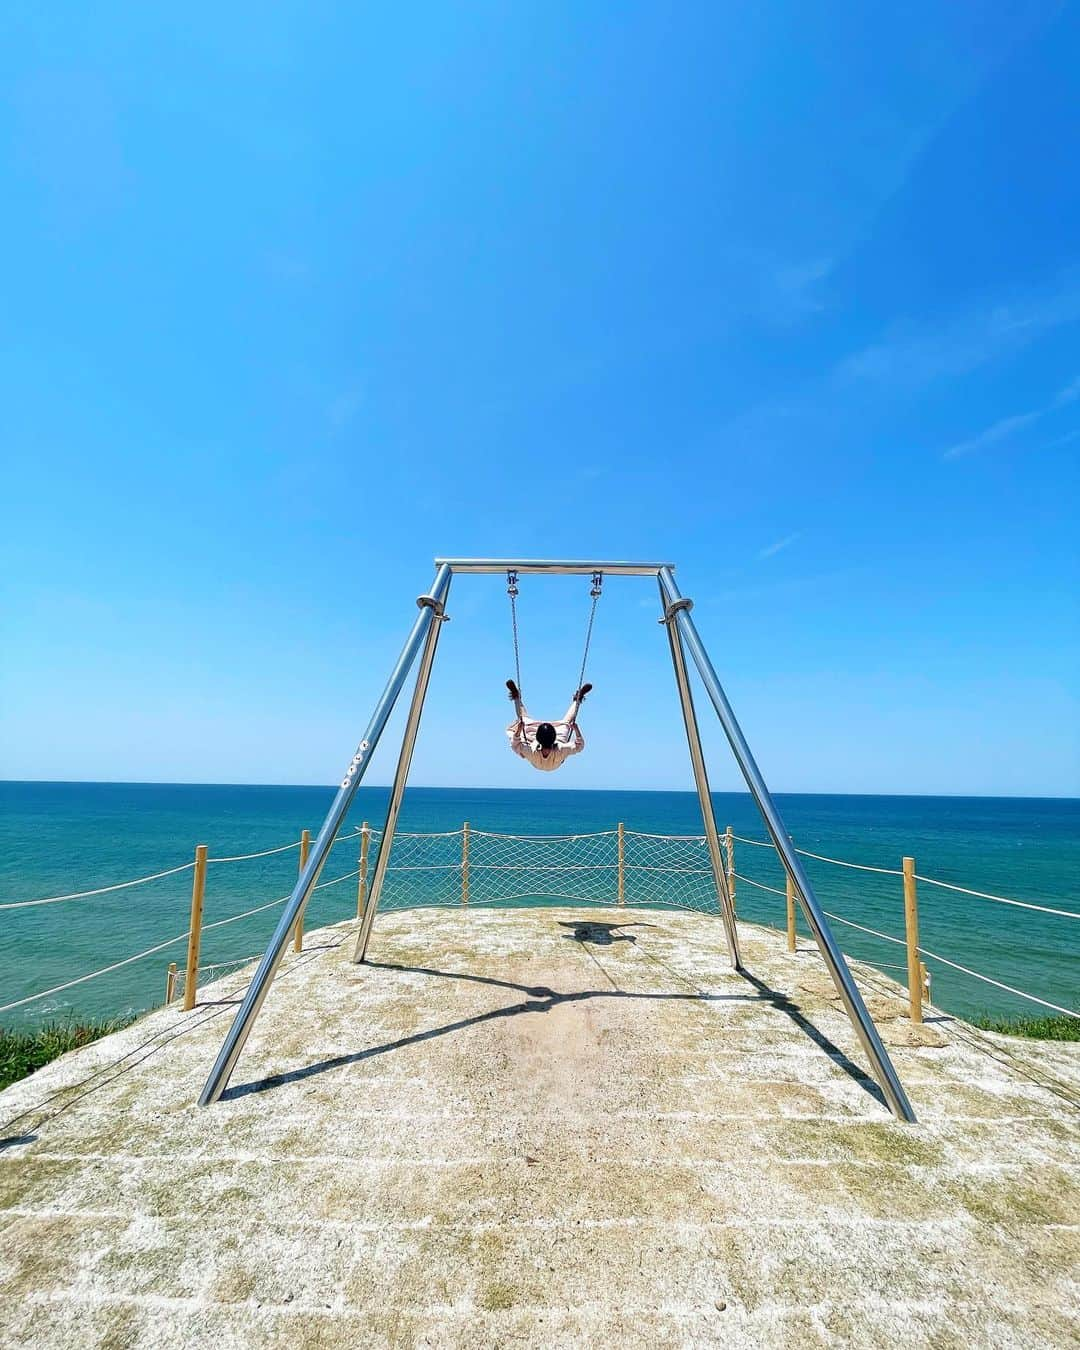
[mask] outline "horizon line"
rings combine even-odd
[[[332,783],[251,783],[224,781],[209,782],[189,780],[179,781],[131,779],[16,779],[0,778],[0,785],[113,786],[138,787],[155,787],[307,789],[334,792],[338,787]],[[779,796],[933,798],[1014,801],[1043,801],[1080,802],[1080,795],[1056,794],[1016,794],[961,792],[874,791],[818,791],[773,789]],[[697,796],[695,788],[616,788],[594,787],[561,788],[553,787],[536,788],[495,785],[437,785],[416,783],[407,785],[406,789],[453,792],[519,792],[540,791],[554,793],[614,793],[625,794],[662,793]],[[711,790],[711,796],[753,796],[747,788]],[[390,790],[391,783],[361,783],[358,789]]]

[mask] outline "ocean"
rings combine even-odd
[[[334,790],[317,787],[0,782],[0,904],[102,887],[189,863],[196,843],[207,843],[211,859],[256,852],[294,841],[305,826],[317,832]],[[797,846],[810,852],[875,867],[900,869],[902,855],[914,855],[920,875],[1032,903],[1080,912],[1075,886],[1080,870],[1080,800],[781,794],[776,800]],[[63,983],[185,933],[189,921],[191,870],[140,886],[58,904],[0,911],[0,1006]],[[1080,994],[1080,922],[919,884],[921,945],[941,956],[1064,1007],[1077,1008]],[[399,830],[420,833],[457,830],[466,819],[474,830],[513,834],[589,834],[625,822],[627,830],[688,836],[702,832],[696,797],[690,792],[647,792],[412,788],[406,793]],[[0,1015],[0,1026],[28,1026],[60,1017],[125,1015],[162,1002],[167,962],[185,963],[185,942],[177,941],[149,957]],[[823,907],[851,923],[903,938],[904,916],[901,878],[806,861]],[[210,863],[203,921],[208,924],[285,896],[296,878],[296,849],[238,863]],[[736,842],[737,898],[740,918],[784,927],[785,898],[761,887],[783,888],[783,874],[772,850]],[[958,1015],[1039,1013],[1038,1006],[930,960],[934,1005]],[[204,934],[200,965],[222,965],[260,954],[281,912],[278,905]],[[307,929],[353,916],[356,909],[356,843],[338,845],[322,875],[347,879],[317,892],[308,909]],[[906,983],[904,948],[837,922],[833,929],[843,950]],[[714,796],[718,824],[749,838],[766,838],[750,796],[722,793]],[[360,788],[345,829],[381,824],[388,794],[385,788]],[[409,874],[410,897],[431,899],[450,874],[437,869]],[[612,878],[597,868],[596,885],[606,887]]]

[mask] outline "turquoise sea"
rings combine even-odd
[[[212,859],[253,852],[294,841],[304,826],[316,832],[334,792],[331,788],[0,782],[0,903],[27,900],[99,887],[188,863],[196,843],[207,843]],[[915,856],[920,874],[1010,898],[1080,912],[1080,800],[792,794],[777,801],[798,847],[835,858],[898,870],[904,854]],[[190,870],[139,887],[54,905],[0,911],[0,1006],[60,984],[184,933],[189,920]],[[923,947],[1064,1007],[1077,1008],[1080,995],[1080,921],[1011,907],[922,884],[918,893]],[[583,834],[625,823],[628,830],[688,835],[701,832],[700,818],[693,793],[414,788],[406,794],[401,831],[456,831],[465,819],[477,830],[516,834]],[[184,962],[185,942],[179,941],[160,952],[73,988],[0,1014],[2,1025],[29,1025],[56,1016],[121,1014],[161,1003],[168,961]],[[808,861],[811,878],[826,909],[852,922],[903,937],[901,878]],[[297,871],[294,850],[240,863],[210,865],[203,920],[208,924],[287,894]],[[1039,1012],[1038,1007],[930,960],[935,1004],[958,1014]],[[275,908],[205,933],[200,964],[224,963],[260,954],[281,910]],[[874,963],[903,981],[904,949],[838,923],[834,930],[844,951]],[[323,887],[310,905],[307,928],[355,915],[356,880]],[[750,838],[765,838],[751,799],[744,794],[715,794],[717,821]],[[737,908],[745,919],[784,926],[784,898],[740,881]],[[782,873],[771,850],[736,843],[737,870],[748,878],[783,889]],[[346,828],[381,823],[387,795],[383,788],[361,788]],[[355,840],[336,847],[322,878],[348,874],[358,866]],[[423,900],[448,878],[446,871],[409,873],[409,898]],[[594,873],[605,898],[610,876]]]

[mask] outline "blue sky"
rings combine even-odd
[[[431,574],[432,554],[670,558],[768,779],[778,790],[1078,794],[1076,512],[1080,442],[1079,12],[1048,3],[766,4],[751,6],[632,4],[8,6],[0,26],[0,232],[6,264],[0,315],[5,501],[1,752],[6,777],[334,783],[341,775]],[[610,580],[597,625],[585,756],[542,779],[504,748],[510,625],[499,580],[458,579],[413,778],[428,784],[685,787],[690,775],[652,583]],[[527,580],[522,595],[526,692],[535,712],[561,711],[576,676],[588,581]],[[739,785],[711,726],[715,788]],[[386,782],[393,758],[383,749],[371,777]]]

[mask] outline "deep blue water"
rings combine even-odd
[[[318,827],[334,792],[331,788],[0,782],[0,901],[31,899],[109,884],[187,862],[200,841],[219,857],[274,847]],[[1075,891],[1080,861],[1080,802],[1075,800],[794,795],[777,797],[789,830],[801,848],[856,862],[897,869],[904,854],[916,857],[919,873],[1009,897],[1080,911]],[[191,875],[187,872],[145,886],[54,906],[2,912],[0,931],[0,1005],[70,979],[177,935],[187,929]],[[456,830],[466,818],[475,829],[519,834],[586,833],[625,822],[628,829],[675,834],[700,833],[700,816],[692,793],[414,788],[405,795],[402,831]],[[922,885],[919,894],[923,946],[1066,1007],[1078,1006],[1080,922],[1016,909]],[[0,1015],[3,1024],[25,1024],[72,1011],[96,1015],[142,1009],[161,1001],[168,960],[184,961],[183,942],[154,956],[45,1000]],[[826,908],[857,923],[903,936],[901,879],[810,863],[810,875]],[[210,866],[204,919],[209,923],[285,894],[296,876],[296,851],[250,862]],[[958,1013],[1038,1011],[1032,1005],[931,963],[936,1003]],[[281,911],[273,909],[205,935],[202,963],[236,960],[260,952]],[[904,950],[840,925],[835,930],[844,951],[877,963],[903,981]],[[764,838],[751,798],[742,794],[715,794],[717,821],[748,837]],[[320,891],[309,909],[309,928],[355,913],[355,880]],[[739,883],[739,913],[748,920],[784,925],[784,898]],[[783,875],[771,851],[736,844],[737,869],[748,877],[782,889]],[[383,819],[386,789],[361,789],[347,827]],[[355,845],[338,847],[322,876],[327,880],[356,868]]]

